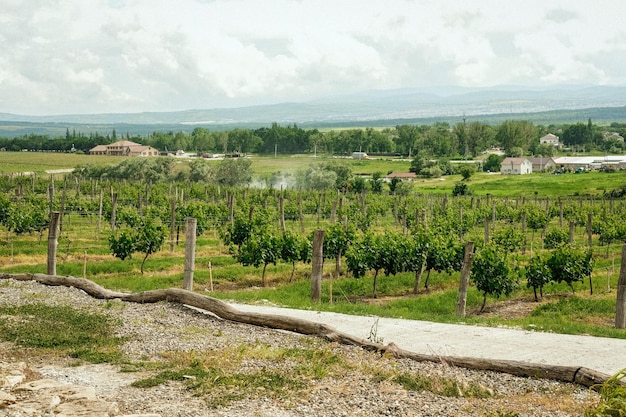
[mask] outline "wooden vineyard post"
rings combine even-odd
[[[59,212],[52,212],[51,214],[49,230],[48,243],[47,268],[47,275],[56,275],[56,254],[58,243],[59,222],[60,214]]]
[[[176,208],[177,202],[176,198],[172,198],[170,202],[171,213],[170,214],[170,252],[174,254],[175,242],[176,220]]]
[[[622,329],[626,328],[626,245],[624,245],[622,249],[622,257],[619,278],[617,292],[617,300],[616,311],[615,328]]]
[[[523,239],[522,254],[526,254],[527,245],[526,226],[526,211],[522,212],[521,225],[521,230],[523,237]]]
[[[112,196],[112,204],[111,215],[110,226],[112,231],[115,231],[116,215],[116,211],[117,197],[118,197],[117,193],[113,193]]]
[[[54,179],[52,175],[50,175],[50,181],[48,189],[49,191],[49,211],[51,214],[53,210],[54,200],[55,191],[54,184]]]
[[[485,244],[488,244],[489,242],[489,219],[490,218],[486,217],[484,219],[484,240]]]
[[[212,264],[210,260],[208,264],[209,274],[209,286],[210,292],[213,292],[213,281],[212,268]]]
[[[466,304],[472,260],[473,260],[474,242],[466,242],[465,248],[463,264],[461,273],[460,278],[460,283],[457,303],[456,308],[456,313],[457,317],[466,317]]]
[[[101,231],[101,227],[103,208],[103,190],[101,187],[100,192],[99,202],[98,221],[97,227],[98,231],[98,235],[99,235]]]
[[[592,248],[593,243],[592,238],[593,234],[592,221],[592,213],[588,213],[587,224],[588,244],[589,248]]]
[[[321,302],[321,284],[323,272],[323,245],[325,234],[325,230],[316,230],[314,233],[312,253],[312,263],[311,286],[311,300],[315,302]]]
[[[186,231],[186,251],[184,265],[184,274],[183,289],[191,291],[193,290],[193,284],[195,260],[196,239],[197,219],[190,217],[187,218]]]

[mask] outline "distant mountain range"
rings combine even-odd
[[[392,126],[405,123],[430,123],[441,121],[456,124],[464,118],[469,121],[478,120],[488,123],[498,123],[507,119],[522,117],[539,123],[560,123],[574,121],[586,121],[589,116],[595,121],[626,121],[626,86],[563,86],[548,88],[535,88],[511,86],[494,88],[473,88],[451,87],[386,90],[372,90],[354,94],[300,102],[232,108],[204,109],[170,112],[118,113],[41,116],[30,116],[0,113],[0,136],[10,137],[30,133],[64,134],[66,129],[75,129],[84,132],[116,129],[121,132],[141,134],[165,130],[190,131],[198,125],[213,130],[224,130],[238,127],[251,128],[269,125],[274,122],[284,125],[296,123],[302,127],[379,126]]]

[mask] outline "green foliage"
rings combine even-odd
[[[460,182],[456,183],[452,191],[452,195],[455,196],[462,196],[471,195],[471,192],[467,184],[463,182]]]
[[[577,282],[582,282],[586,276],[590,278],[593,269],[592,252],[589,250],[584,250],[568,244],[560,246],[553,251],[550,257],[547,261],[547,265],[551,272],[552,278],[555,282],[564,282],[574,291],[573,283]]]
[[[372,174],[372,178],[370,182],[369,182],[371,190],[374,194],[381,194],[383,190],[383,174],[380,172],[375,172],[373,173]],[[1,201],[0,203],[0,208],[1,206]]]
[[[111,234],[108,239],[110,248],[114,256],[122,260],[128,259],[132,258],[132,255],[135,251],[136,239],[136,235],[134,230],[123,230],[116,236],[115,234]]]
[[[251,168],[252,160],[245,158],[227,158],[222,160],[218,166],[215,175],[218,184],[231,187],[242,186],[250,183],[252,176],[250,166]]]
[[[624,383],[626,379],[626,368],[613,376],[604,383],[600,388],[600,399],[597,405],[587,408],[584,413],[584,417],[622,417],[626,416],[626,384]]]
[[[365,233],[356,237],[353,242],[347,250],[345,254],[347,270],[356,278],[362,278],[372,267],[374,254],[372,253],[374,246],[374,233]]]
[[[524,153],[529,149],[533,141],[538,137],[537,132],[537,128],[531,123],[527,121],[519,121],[514,120],[503,122],[497,129],[496,140],[509,156],[514,148],[521,148]]]
[[[324,238],[324,256],[327,258],[334,258],[341,257],[346,251],[356,236],[356,232],[353,226],[349,224],[344,226],[342,223],[334,223],[327,228]]]
[[[269,229],[258,230],[240,245],[233,255],[238,262],[245,266],[251,265],[257,268],[263,265],[262,281],[262,285],[265,286],[265,273],[267,265],[274,264],[278,261],[282,247],[282,243],[280,237],[270,232]]]
[[[513,226],[509,225],[497,230],[494,234],[493,239],[493,244],[502,250],[507,253],[513,253],[520,250],[522,248],[524,241],[524,236],[520,229],[518,229]]]
[[[31,234],[35,232],[41,233],[49,227],[50,217],[49,209],[43,199],[30,199],[32,200],[10,205],[6,214],[5,225],[7,229],[19,235],[27,233]]]
[[[533,288],[535,301],[538,301],[537,290],[539,289],[542,295],[542,287],[552,281],[552,276],[551,271],[546,262],[539,254],[531,258],[528,264],[524,268],[525,275],[527,280],[527,287]]]
[[[502,156],[495,154],[490,154],[486,159],[483,164],[483,171],[488,172],[499,172],[501,168],[501,164],[504,159],[504,156]]]
[[[297,234],[291,231],[287,230],[282,237],[280,253],[280,259],[285,262],[292,264],[292,270],[290,280],[292,282],[295,271],[296,262],[302,262],[307,263],[311,262],[312,256],[312,242],[308,239]]]
[[[282,254],[291,258],[297,254],[300,256],[306,256],[305,250],[302,246],[285,249],[285,241],[283,236],[279,236],[270,226],[267,214],[263,212],[259,213],[255,213],[252,219],[247,220],[242,217],[236,217],[233,224],[228,226],[222,233],[222,238],[225,244],[229,245],[229,250],[232,256],[240,263],[245,266],[251,265],[257,268],[263,265],[262,278],[262,285],[265,286],[265,276],[267,265],[272,264],[276,264]],[[297,239],[293,238],[291,243],[298,244]]]
[[[549,221],[549,217],[545,210],[538,206],[533,204],[523,207],[526,214],[526,223],[529,228],[535,231],[545,228]]]
[[[108,239],[110,250],[115,256],[123,260],[132,258],[132,253],[137,252],[145,254],[141,266],[141,273],[144,274],[144,266],[148,257],[160,250],[164,243],[167,235],[167,231],[162,225],[151,219],[143,217],[140,221],[134,228],[129,227],[120,231],[116,234],[111,234]]]
[[[563,229],[555,228],[547,231],[544,240],[544,244],[546,249],[554,249],[561,245],[569,243],[569,232]]]
[[[491,295],[498,298],[503,295],[510,295],[518,286],[519,282],[519,278],[516,270],[511,267],[507,254],[494,245],[486,245],[473,259],[471,278],[476,285],[477,289],[483,293],[483,303],[481,309],[481,313],[484,309],[487,295]]]
[[[423,244],[427,245],[428,249],[426,261],[426,269],[431,270],[450,273],[453,271],[460,271],[462,264],[464,251],[464,247],[458,238],[456,234],[448,233],[441,231],[429,230],[421,237],[426,240]]]
[[[474,165],[472,164],[463,164],[459,170],[460,175],[461,174],[463,181],[467,181],[476,173],[476,169]]]

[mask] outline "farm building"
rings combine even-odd
[[[159,156],[159,151],[152,147],[135,143],[130,141],[118,141],[111,144],[105,145],[97,145],[88,152],[92,155],[103,155],[126,156]]]
[[[544,144],[549,145],[556,147],[560,147],[559,137],[553,134],[550,133],[540,138],[540,144]]]
[[[526,158],[531,162],[532,166],[532,172],[550,172],[554,170],[557,166],[553,157],[538,157],[536,158]]]
[[[413,181],[417,178],[415,173],[413,172],[401,172],[399,173],[391,173],[386,176],[385,179],[386,182],[390,182],[393,178],[401,179],[399,180]]]
[[[518,175],[529,174],[533,172],[533,166],[531,162],[526,158],[516,158],[508,157],[504,159],[501,165],[501,174],[512,175]]]
[[[626,166],[626,156],[620,155],[607,155],[605,156],[595,156],[573,157],[562,157],[554,158],[557,168],[574,171],[579,170],[597,170],[606,168],[617,169],[624,169]]]

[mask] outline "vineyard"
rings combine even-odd
[[[187,218],[196,218],[196,240],[194,289],[221,298],[252,302],[264,300],[287,306],[453,322],[461,320],[454,314],[466,242],[475,244],[464,322],[506,325],[625,338],[623,331],[614,328],[615,299],[622,245],[626,240],[625,201],[598,197],[535,197],[453,196],[448,194],[392,193],[364,188],[361,192],[329,190],[323,191],[268,188],[230,187],[209,183],[89,179],[76,175],[55,176],[0,176],[0,221],[4,235],[0,239],[0,262],[3,273],[46,273],[46,241],[52,211],[60,213],[56,274],[88,278],[108,288],[129,292],[182,286]],[[323,286],[320,305],[310,301],[310,285],[313,231],[325,229]],[[505,313],[503,307],[515,305],[525,314]]]

